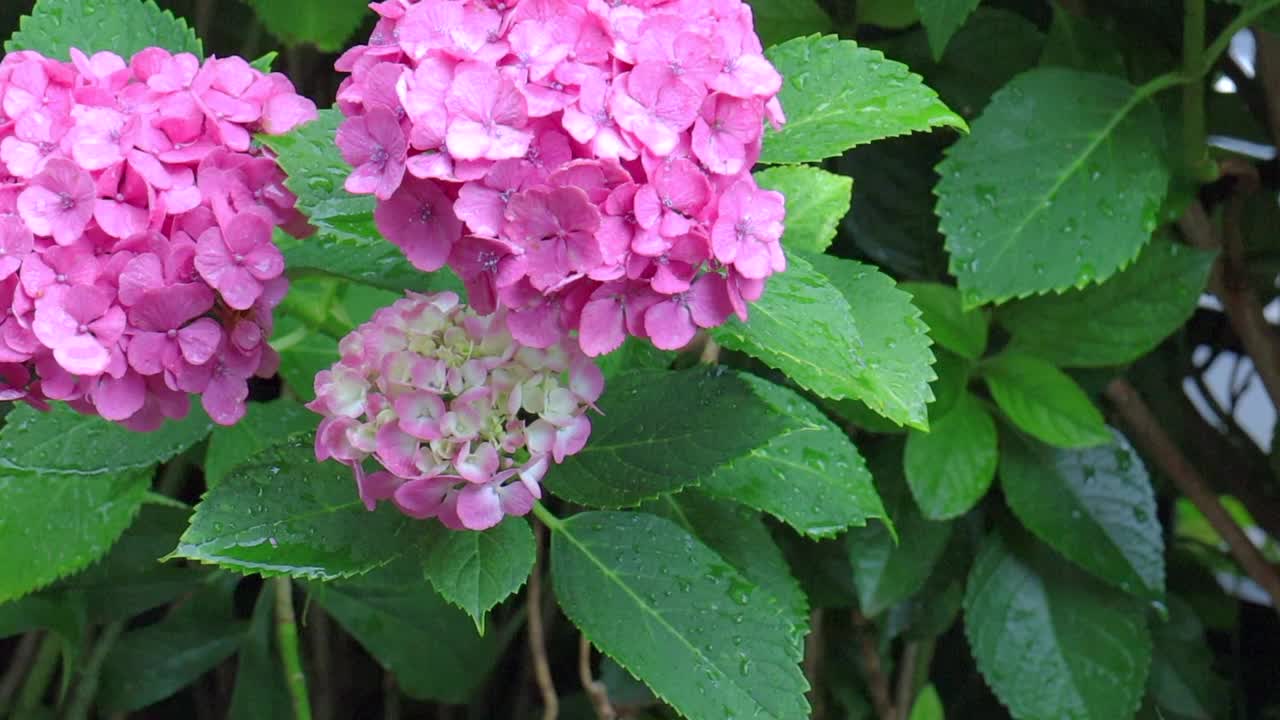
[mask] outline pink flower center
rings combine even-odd
[[[67,277],[65,273],[58,273],[55,277],[56,282],[64,284],[67,282]]]
[[[75,208],[76,202],[70,193],[66,192],[58,193],[59,207],[64,211],[69,211]]]
[[[79,334],[83,334],[87,333],[88,329],[87,325],[81,322],[77,327],[77,331]]]
[[[171,339],[176,338],[179,332],[175,329],[170,329],[166,332],[166,336]]]

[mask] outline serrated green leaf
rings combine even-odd
[[[742,376],[717,368],[701,367],[683,371],[637,370],[615,378],[598,402],[602,414],[592,417],[592,435],[584,449],[548,471],[544,484],[556,495],[583,505],[613,508],[638,505],[641,501],[700,482],[720,467],[758,447],[788,426],[788,419],[774,411],[754,393]]]
[[[169,421],[157,431],[146,433],[135,432],[99,417],[80,414],[61,403],[54,403],[50,412],[41,412],[24,405],[10,413],[0,434],[0,466],[14,470],[76,474],[92,474],[146,468],[167,460],[200,442],[210,431],[212,423],[196,401],[186,419]]]
[[[153,0],[38,0],[29,16],[21,18],[18,29],[4,45],[5,51],[34,50],[46,56],[70,61],[69,49],[74,46],[89,55],[99,51],[112,51],[128,60],[134,53],[151,46],[158,46],[175,53],[188,52],[200,57],[203,53],[201,42],[183,20],[158,7]]]
[[[781,192],[786,198],[786,216],[785,229],[781,242],[790,250],[818,253],[825,251],[835,237],[838,223],[849,211],[853,180],[849,177],[835,174],[810,166],[788,165],[767,168],[753,174],[760,187]]]
[[[987,683],[1015,717],[1031,720],[1100,720],[1132,716],[1138,707],[1152,654],[1152,646],[1139,602],[1098,582],[1029,538],[1006,539],[995,533],[988,537],[970,574],[965,599],[965,629],[974,658]]]
[[[995,476],[998,458],[996,425],[994,420],[978,400],[966,392],[946,415],[935,421],[928,433],[913,430],[909,432],[903,459],[906,478],[912,494],[925,517],[935,520],[954,518],[967,512],[984,497]]]
[[[226,720],[275,720],[292,716],[291,700],[280,660],[276,654],[274,637],[275,621],[274,614],[276,587],[268,582],[258,594],[253,613],[246,630],[240,641],[236,665],[236,677]]]
[[[1104,281],[1134,258],[1151,236],[1170,177],[1159,146],[1163,128],[1156,108],[1131,86],[1118,78],[1057,68],[1036,68],[1017,77],[1001,90],[974,124],[973,133],[954,144],[939,167],[937,212],[951,257],[950,270],[957,277],[967,305],[995,302]]]
[[[963,25],[979,4],[981,0],[915,0],[915,5],[928,36],[929,43],[934,59],[942,58],[950,39]]]
[[[846,536],[846,545],[851,563],[861,611],[868,616],[875,616],[921,589],[947,545],[952,532],[952,523],[931,521],[923,517],[913,502],[904,477],[901,463],[903,444],[895,439],[879,447],[872,460],[872,470],[886,510],[896,532],[896,538],[886,526],[877,524],[851,529]]]
[[[1110,443],[1112,437],[1099,410],[1075,381],[1054,366],[1036,357],[1016,352],[1007,352],[986,361],[982,366],[982,373],[996,403],[1015,425],[1040,440],[1059,447],[1078,448]]]
[[[1227,699],[1231,696],[1230,685],[1214,671],[1215,658],[1200,621],[1189,604],[1180,598],[1170,597],[1168,601],[1168,620],[1153,623],[1152,631],[1154,650],[1148,686],[1150,696],[1167,720],[1212,720],[1229,716]]]
[[[1151,599],[1164,596],[1164,546],[1153,489],[1142,461],[1121,434],[1115,434],[1114,444],[1081,450],[1060,450],[1011,434],[1004,438],[1000,464],[1001,483],[1008,505],[1027,528],[1054,549],[1089,572],[1123,590]]]
[[[838,155],[849,148],[880,139],[946,126],[967,130],[964,120],[951,111],[905,65],[886,59],[882,53],[836,37],[815,35],[792,39],[765,52],[785,79],[779,97],[789,120],[782,131],[766,131],[760,162],[768,163],[802,163]]]
[[[479,633],[484,634],[486,613],[501,601],[518,591],[528,578],[536,558],[536,545],[527,521],[518,517],[509,517],[496,526],[482,532],[443,531],[436,534],[425,552],[424,568],[427,579],[444,599],[465,611],[473,620]]]
[[[551,553],[555,594],[564,613],[600,649],[649,686],[660,697],[687,718],[746,717],[785,719],[807,717],[809,708],[804,696],[807,685],[799,668],[800,646],[793,641],[791,625],[777,612],[774,599],[673,522],[644,513],[588,512],[554,523]]]
[[[243,572],[327,580],[358,575],[387,563],[404,553],[419,553],[427,530],[386,503],[371,513],[361,503],[350,467],[334,462],[316,463],[312,436],[301,436],[264,450],[229,473],[221,483],[204,494],[174,555]]]
[[[913,304],[920,309],[922,319],[929,328],[929,334],[936,343],[963,357],[975,360],[982,356],[987,346],[988,330],[988,318],[982,310],[965,310],[959,291],[953,287],[936,283],[901,283],[900,288],[911,294]]]
[[[703,492],[766,512],[811,537],[831,536],[852,525],[865,525],[868,518],[883,518],[885,513],[860,453],[847,436],[818,409],[794,391],[752,376],[743,375],[754,393],[776,413],[789,419],[789,425],[765,444],[719,468],[700,485]]]
[[[793,629],[793,639],[799,644],[807,632],[809,609],[808,602],[798,582],[791,574],[785,558],[757,513],[727,501],[714,499],[695,489],[675,495],[668,495],[645,504],[642,509],[674,522],[718,554],[746,578],[757,585],[772,597]]]
[[[809,34],[830,32],[835,28],[832,19],[815,0],[747,0],[747,4],[751,7],[756,31],[763,46],[769,47],[788,39]]]
[[[483,682],[501,650],[500,633],[489,633],[481,638],[463,612],[449,605],[423,580],[417,560],[405,557],[358,578],[336,582],[307,584],[315,600],[327,611],[386,669],[395,674],[398,685],[409,697],[463,704]]]
[[[321,417],[295,402],[282,398],[266,403],[248,403],[246,416],[235,425],[215,427],[210,437],[204,469],[207,486],[213,487],[220,483],[233,468],[265,449],[286,439],[291,435],[315,429]]]
[[[0,602],[16,598],[84,568],[105,554],[129,525],[140,508],[152,475],[150,469],[86,475],[49,472],[0,469],[0,545],[5,550],[0,557]]]
[[[1016,301],[999,308],[997,320],[1013,334],[1012,348],[1036,355],[1056,364],[1075,367],[1104,367],[1131,362],[1150,351],[1166,337],[1184,324],[1194,311],[1212,268],[1215,255],[1159,237],[1147,247],[1133,264],[1102,284],[1080,290]]]
[[[343,49],[347,40],[362,24],[368,11],[367,6],[350,0],[248,0],[266,29],[287,45],[310,44],[323,51],[334,52]]]

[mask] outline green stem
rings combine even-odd
[[[294,712],[294,720],[311,720],[312,715],[305,674],[302,666],[296,620],[292,596],[292,581],[286,577],[276,577],[271,582],[276,593],[276,627],[278,647]]]
[[[88,716],[97,692],[101,671],[108,655],[124,628],[123,621],[117,621],[104,627],[95,643],[78,681],[64,720],[85,720]]]
[[[15,704],[15,716],[20,717],[26,716],[39,707],[55,671],[60,653],[61,638],[52,633],[48,633],[44,636],[35,660]]]
[[[548,510],[540,503],[535,503],[533,507],[533,514],[545,525],[554,531],[560,529],[563,525],[563,521]]]
[[[1184,0],[1183,57],[1183,70],[1190,79],[1183,88],[1182,107],[1184,170],[1191,177],[1198,177],[1206,156],[1205,141],[1205,79],[1196,76],[1198,69],[1202,66],[1205,50],[1206,0]]]
[[[1196,73],[1203,76],[1211,70],[1220,55],[1225,52],[1235,34],[1250,25],[1256,20],[1269,11],[1280,6],[1280,0],[1258,0],[1243,10],[1232,23],[1228,25],[1202,55],[1202,62]]]

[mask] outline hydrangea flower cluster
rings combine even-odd
[[[7,54],[0,62],[0,400],[25,400],[41,407],[51,398],[139,430],[157,428],[165,419],[186,416],[190,393],[198,393],[213,420],[228,425],[243,416],[248,377],[273,374],[278,359],[266,343],[272,328],[272,310],[284,295],[283,258],[271,239],[276,225],[300,235],[308,228],[275,160],[252,146],[252,133],[281,134],[317,116],[314,103],[298,95],[284,75],[261,73],[240,58],[208,59],[149,47],[127,61],[107,51],[88,56],[73,48],[69,64],[26,51]]]
[[[354,468],[361,498],[371,511],[379,500],[391,500],[403,513],[416,518],[436,517],[449,528],[481,530],[497,525],[506,515],[525,515],[541,495],[540,482],[549,465],[583,449],[592,427],[585,413],[603,391],[603,373],[568,339],[539,349],[514,341],[506,326],[505,309],[483,317],[461,303],[455,293],[444,292],[433,295],[411,294],[379,312],[340,342],[341,361],[315,376],[316,399],[307,407],[325,416],[315,437],[317,460],[335,459]],[[363,463],[371,456],[383,469],[367,474]]]
[[[767,276],[786,267],[779,241],[784,213],[783,195],[758,188],[749,172],[760,151],[765,117],[778,127],[785,120],[777,96],[782,79],[762,54],[749,7],[739,0],[389,0],[371,5],[380,17],[369,44],[355,47],[340,58],[337,69],[349,73],[337,96],[346,119],[336,141],[353,170],[345,184],[349,191],[377,196],[376,221],[381,232],[424,272],[450,265],[464,280],[473,306],[483,314],[505,306],[512,336],[531,347],[551,347],[573,330],[582,350],[593,357],[616,349],[628,335],[649,338],[658,348],[680,349],[702,328],[720,325],[732,312],[745,319],[748,302],[759,299]]]

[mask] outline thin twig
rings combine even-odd
[[[292,595],[292,581],[287,577],[272,578],[271,585],[276,594],[275,601],[275,618],[277,643],[294,713],[295,720],[312,720],[312,713],[305,672],[302,665],[297,624]]]
[[[1225,540],[1232,555],[1249,576],[1270,595],[1274,611],[1280,614],[1280,577],[1225,509],[1214,492],[1167,434],[1145,402],[1129,382],[1118,377],[1107,386],[1106,394],[1121,417],[1132,430],[1138,445],[1156,462],[1182,493],[1193,503],[1219,535]]]
[[[804,673],[809,685],[809,701],[811,709],[811,720],[826,720],[825,698],[820,685],[825,649],[824,620],[824,611],[820,608],[814,608],[810,615],[810,632],[806,639],[803,663]]]
[[[10,659],[9,664],[0,681],[0,717],[6,716],[8,710],[9,702],[21,683],[34,658],[42,636],[40,631],[25,633]]]
[[[118,621],[105,626],[94,643],[93,647],[78,680],[65,716],[66,720],[85,720],[88,716],[97,692],[101,672],[110,651],[124,629],[124,622]]]
[[[537,558],[528,583],[528,642],[534,666],[534,677],[542,698],[544,707],[543,720],[556,720],[559,710],[559,703],[547,656],[542,615],[542,574],[545,563],[545,553],[543,549],[543,541],[544,529],[542,523],[534,523],[537,549]]]
[[[402,712],[402,708],[399,689],[394,673],[389,672],[384,672],[383,679],[383,703],[384,707],[383,720],[401,720]]]
[[[904,646],[898,670],[895,697],[895,703],[898,713],[899,720],[905,720],[909,717],[916,693],[915,685],[920,646],[918,641],[908,641]]]
[[[607,685],[594,679],[591,667],[591,644],[584,634],[580,634],[578,670],[580,680],[585,691],[599,720],[615,720],[617,714],[609,699]]]
[[[855,609],[852,613],[853,622],[859,637],[859,648],[864,679],[877,715],[880,720],[896,720],[896,714],[890,692],[889,680],[883,671],[874,626],[862,613]]]
[[[312,607],[305,621],[311,643],[312,670],[316,691],[315,720],[332,720],[337,706],[335,699],[335,686],[333,682],[332,624],[328,615],[319,607]]]
[[[36,710],[41,704],[50,682],[56,670],[61,649],[62,639],[52,633],[45,633],[35,659],[19,694],[15,706],[15,716],[22,717]]]

